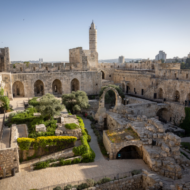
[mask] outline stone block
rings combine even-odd
[[[129,140],[133,140],[134,138],[130,135],[128,135],[124,137],[126,138],[124,139]]]
[[[41,115],[41,113],[33,113],[33,116],[38,117],[42,116]]]
[[[163,150],[168,153],[169,151],[170,153],[170,148],[163,143],[162,142],[162,147],[161,145],[162,150]]]
[[[40,125],[36,125],[35,128],[36,132],[46,132],[46,126],[43,124],[38,124]]]

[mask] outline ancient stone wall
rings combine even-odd
[[[22,91],[22,85],[24,86],[24,93],[25,97],[32,97],[36,95],[39,96],[48,93],[54,93],[55,95],[54,80],[58,80],[61,85],[61,87],[57,86],[57,90],[59,90],[59,94],[68,93],[70,93],[72,89],[71,82],[74,78],[75,79],[77,80],[79,84],[78,86],[78,90],[82,90],[86,92],[88,94],[98,94],[101,87],[101,73],[96,71],[92,72],[93,71],[85,72],[79,72],[75,71],[77,72],[61,72],[53,73],[55,72],[45,73],[32,73],[12,74],[11,77],[9,85],[10,85],[12,80],[12,82],[13,87],[15,82],[20,82],[23,84],[19,86],[17,87],[20,87],[20,91]],[[40,81],[37,84],[36,81]]]
[[[12,171],[14,168],[15,172],[19,172],[19,158],[17,142],[16,140],[18,136],[18,131],[16,127],[17,126],[12,126],[11,129],[11,133],[10,148],[2,149],[0,151],[0,177],[12,176]]]

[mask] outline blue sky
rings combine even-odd
[[[1,19],[0,40],[0,47],[9,47],[11,60],[37,60],[42,57],[46,61],[69,61],[69,49],[76,47],[83,47],[84,50],[89,48],[89,27],[93,19],[98,31],[98,39],[97,48],[98,46],[99,59],[107,59],[118,58],[121,54],[128,58],[148,58],[153,59],[160,49],[167,53],[167,58],[171,58],[175,56],[184,57],[190,52],[190,9],[190,0],[100,0],[16,0],[0,0],[0,5],[1,9],[0,14]]]

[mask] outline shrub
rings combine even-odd
[[[50,161],[43,161],[45,162],[40,162],[35,164],[34,170],[37,170],[42,169],[48,167],[49,167],[49,165]]]
[[[75,147],[74,146],[73,151],[75,155],[76,156],[81,155],[87,152],[87,146],[85,145],[81,145],[77,147]]]
[[[72,185],[68,184],[70,185],[67,185],[65,188],[64,186],[64,190],[68,190],[72,189]]]
[[[37,149],[39,147],[46,148],[46,146],[57,146],[61,149],[65,148],[66,147],[72,143],[74,143],[77,139],[76,137],[72,136],[49,136],[45,137],[37,137],[36,139],[30,138],[18,138],[17,141],[20,149],[23,150],[28,150],[31,145],[31,143],[34,143],[34,147]]]
[[[29,138],[17,138],[17,142],[20,149],[23,150],[29,150],[29,149],[31,145],[31,143],[35,141],[35,139]]]
[[[5,110],[9,110],[10,108],[9,104],[10,104],[9,98],[6,96],[0,96],[0,100],[3,102],[2,106]]]
[[[76,164],[81,162],[81,159],[79,158],[74,158],[76,159],[72,160],[72,164]]]
[[[58,187],[53,188],[53,190],[62,190],[60,186],[56,186]]]
[[[87,183],[88,187],[93,187],[95,183],[93,179],[87,179]]]
[[[81,155],[82,157],[82,162],[86,162],[85,163],[89,162],[93,162],[95,157],[95,153],[94,152],[91,148],[88,142],[88,136],[85,130],[85,127],[83,121],[81,117],[77,116],[77,118],[79,122],[79,124],[82,130],[82,134],[83,136],[81,138],[82,145],[78,146],[80,147],[74,147],[73,149],[73,153],[74,151],[75,155]]]
[[[65,127],[68,129],[72,129],[70,130],[75,129],[79,128],[79,127],[77,124],[73,123],[68,123],[70,124],[65,124]]]
[[[105,177],[99,181],[98,180],[98,184],[103,184],[108,182],[112,180],[111,179],[106,177]]]
[[[91,142],[91,137],[92,136],[88,135],[88,142]]]
[[[81,190],[89,187],[88,186],[86,183],[85,183],[83,183],[77,186],[79,187],[76,189]]]
[[[30,101],[29,99],[29,103],[28,101],[29,105],[34,106],[34,107],[39,105],[39,101],[36,100],[39,98],[36,97],[32,98]]]
[[[139,170],[134,170],[130,173],[133,175],[136,175],[141,173],[143,171]]]

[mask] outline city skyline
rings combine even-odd
[[[160,50],[166,52],[168,58],[179,57],[183,57],[188,55],[190,51],[190,37],[189,39],[190,27],[187,23],[190,16],[188,9],[190,2],[186,1],[181,2],[168,0],[167,2],[163,1],[136,1],[132,2],[128,1],[109,1],[109,5],[107,2],[97,1],[94,3],[87,1],[80,1],[80,3],[76,1],[36,1],[26,2],[21,0],[20,2],[8,1],[1,3],[3,9],[1,13],[7,16],[2,19],[2,26],[4,26],[0,33],[0,48],[9,47],[11,57],[11,61],[22,60],[38,60],[41,56],[44,61],[69,61],[69,49],[77,47],[83,47],[83,49],[89,49],[89,27],[93,19],[97,29],[97,51],[99,55],[99,60],[110,59],[114,59],[122,55],[126,58],[136,59],[137,58],[148,59],[146,58],[154,59]],[[161,2],[165,3],[160,7]]]

